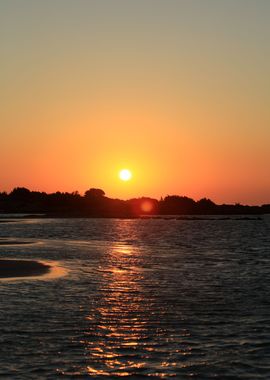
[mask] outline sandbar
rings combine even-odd
[[[33,242],[29,241],[15,240],[1,239],[0,237],[0,246],[5,245],[3,246],[8,245],[24,245],[24,244],[26,245],[33,244]]]
[[[0,259],[0,278],[13,278],[17,277],[40,276],[44,275],[50,272],[51,266],[37,261],[29,260],[21,260],[13,259],[15,260],[5,259]]]

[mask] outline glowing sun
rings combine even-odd
[[[130,170],[126,169],[122,169],[119,173],[119,178],[123,181],[128,181],[132,178],[132,174]]]

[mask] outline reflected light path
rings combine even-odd
[[[126,376],[138,369],[144,367],[147,355],[140,354],[141,349],[137,351],[137,347],[145,346],[147,338],[147,331],[144,304],[142,298],[142,290],[139,283],[141,275],[139,268],[134,266],[137,260],[136,254],[132,255],[132,248],[126,245],[115,245],[112,250],[108,262],[109,266],[105,267],[103,274],[104,286],[102,289],[104,296],[97,310],[98,320],[95,341],[88,341],[87,350],[94,360],[94,366],[88,366],[88,373],[93,375],[114,376]],[[89,316],[88,319],[92,322],[96,317]]]
[[[85,345],[88,375],[97,379],[104,377],[112,378],[126,376],[161,378],[176,377],[175,366],[179,364],[179,358],[190,354],[190,349],[186,343],[180,346],[174,346],[175,334],[175,321],[172,321],[171,331],[167,329],[168,319],[173,319],[173,311],[168,310],[168,306],[158,301],[155,292],[155,282],[152,277],[154,272],[149,268],[145,267],[143,251],[126,244],[115,244],[108,252],[100,269],[100,297],[95,307],[87,317],[88,329],[85,333],[85,339],[83,343]],[[186,339],[189,334],[186,330],[178,333]]]

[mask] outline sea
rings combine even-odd
[[[270,216],[192,216],[138,219],[52,219],[28,216],[2,215],[0,219],[0,258],[35,260],[51,264],[55,271],[55,276],[47,276],[0,280],[0,379],[22,380],[41,379],[190,379],[253,380],[270,378]]]

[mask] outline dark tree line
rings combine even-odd
[[[107,198],[103,190],[92,188],[86,191],[82,197],[77,191],[72,193],[64,192],[59,192],[48,194],[44,192],[31,191],[23,187],[16,187],[9,194],[5,192],[0,193],[0,213],[22,213],[45,214],[46,216],[81,217],[137,217],[143,215],[212,215],[219,214],[223,215],[232,214],[257,214],[270,213],[270,204],[266,204],[261,206],[250,206],[238,204],[230,205],[224,204],[219,206],[209,199],[204,198],[197,201],[185,196],[172,195],[158,200],[152,198],[144,197],[125,200]]]

